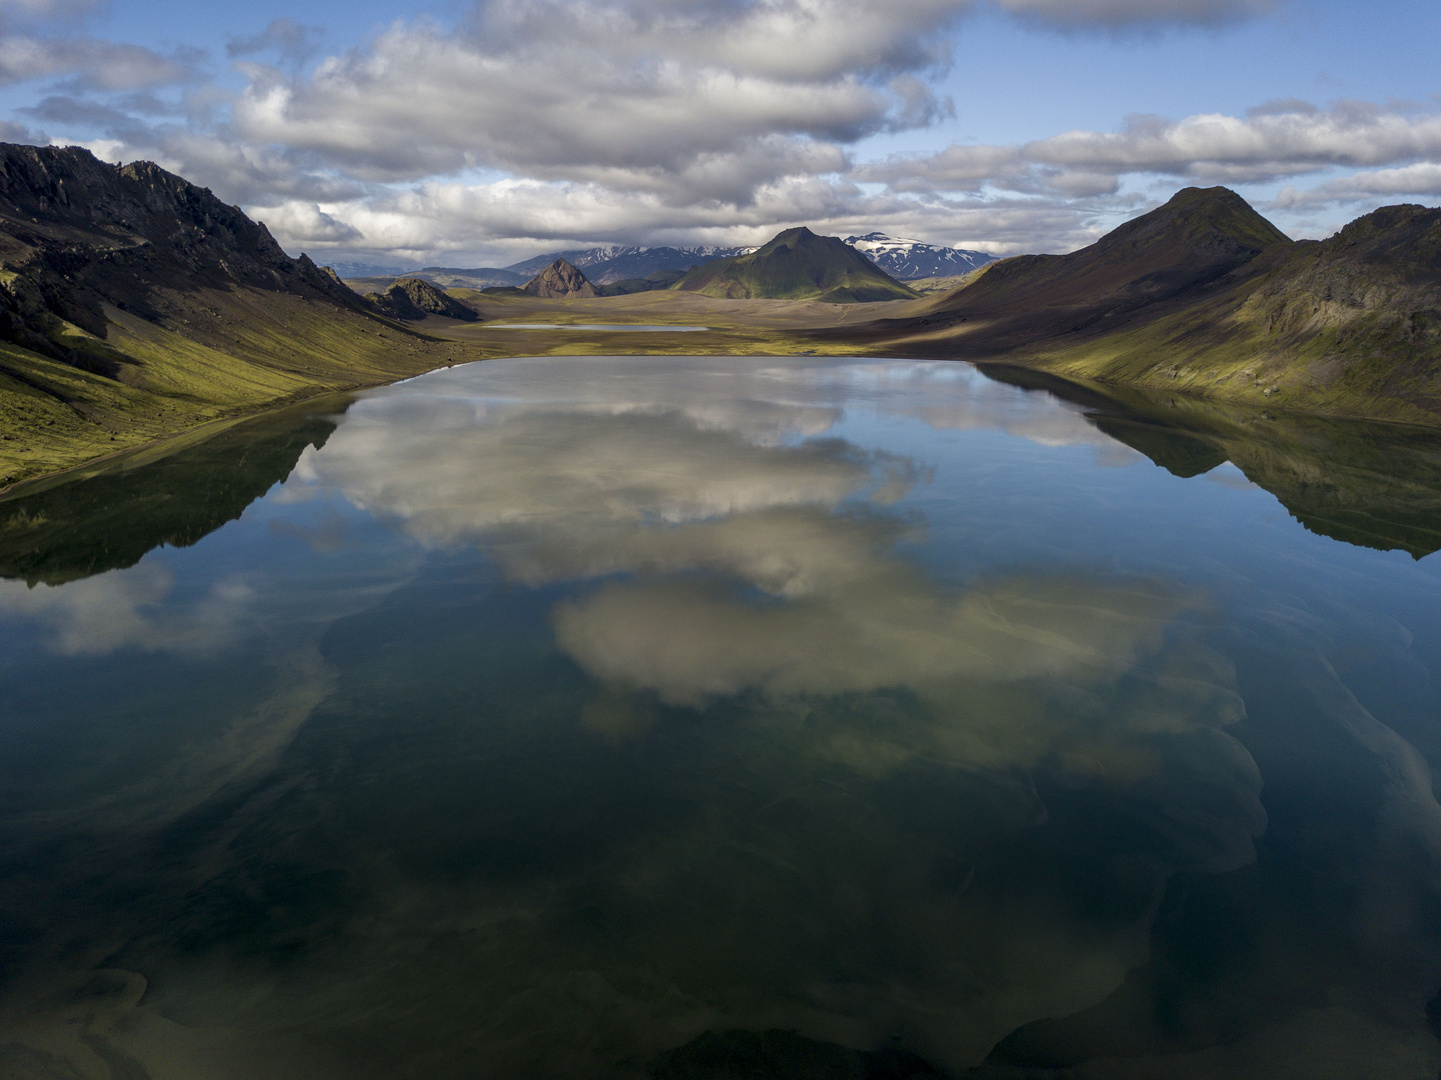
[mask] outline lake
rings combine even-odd
[[[264,415],[165,458],[129,459],[0,503],[0,1074],[29,1078],[750,1077],[1427,1078],[1441,1071],[1441,819],[1432,774],[1441,750],[1441,446],[1436,433],[1050,381],[1029,372],[937,362],[737,357],[552,357],[490,361]]]

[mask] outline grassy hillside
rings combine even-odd
[[[673,285],[673,289],[729,299],[816,299],[830,303],[857,303],[914,298],[918,294],[886,274],[839,238],[818,236],[804,227],[783,232],[753,253],[717,260],[695,267]]]
[[[1122,226],[1093,246],[1065,256],[1026,256],[991,264],[964,286],[929,301],[906,317],[817,336],[837,348],[1023,364],[1079,378],[1154,387],[1340,415],[1368,416],[1435,424],[1441,417],[1441,210],[1394,206],[1366,215],[1327,241],[1292,243],[1238,197],[1225,189],[1187,189],[1163,207]]]

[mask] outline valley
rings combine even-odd
[[[687,354],[879,356],[952,359],[1032,369],[1075,380],[1142,387],[1278,410],[1434,425],[1441,423],[1441,210],[1384,207],[1323,242],[1293,242],[1225,188],[1190,189],[1078,252],[991,261],[950,277],[898,281],[850,241],[791,228],[757,249],[733,249],[683,271],[668,264],[637,279],[616,276],[703,253],[663,249],[601,249],[573,254],[604,282],[559,254],[523,284],[484,285],[479,270],[345,281],[305,257],[289,258],[264,228],[203,190],[153,165],[108,166],[81,150],[2,146],[0,167],[0,489],[181,435],[194,439],[259,410],[394,381],[444,366],[513,355]],[[674,334],[654,331],[657,323],[706,329]],[[637,332],[587,327],[637,324]]]

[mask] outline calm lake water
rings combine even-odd
[[[1431,772],[1441,752],[1441,460],[1436,435],[1068,385],[957,364],[809,358],[591,357],[489,361],[263,417],[171,457],[0,501],[0,1075],[25,1078],[601,1078],[681,1077],[1427,1078],[1441,1071],[1441,823]]]

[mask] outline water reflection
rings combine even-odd
[[[456,368],[361,398],[325,438],[256,432],[286,482],[203,543],[59,586],[0,581],[0,963],[0,1063],[24,1076],[713,1076],[716,1057],[751,1060],[757,1074],[1050,1076],[1435,1076],[1441,1059],[1425,1008],[1440,983],[1441,810],[1432,793],[1441,609],[1428,565],[1309,538],[1255,490],[1173,479],[1202,472],[1218,437],[1195,422],[1165,443],[1134,406],[1127,431],[1103,403],[1024,391],[957,365],[679,358],[550,359]],[[83,565],[59,528],[55,567]],[[88,494],[69,511],[77,523],[100,510]]]

